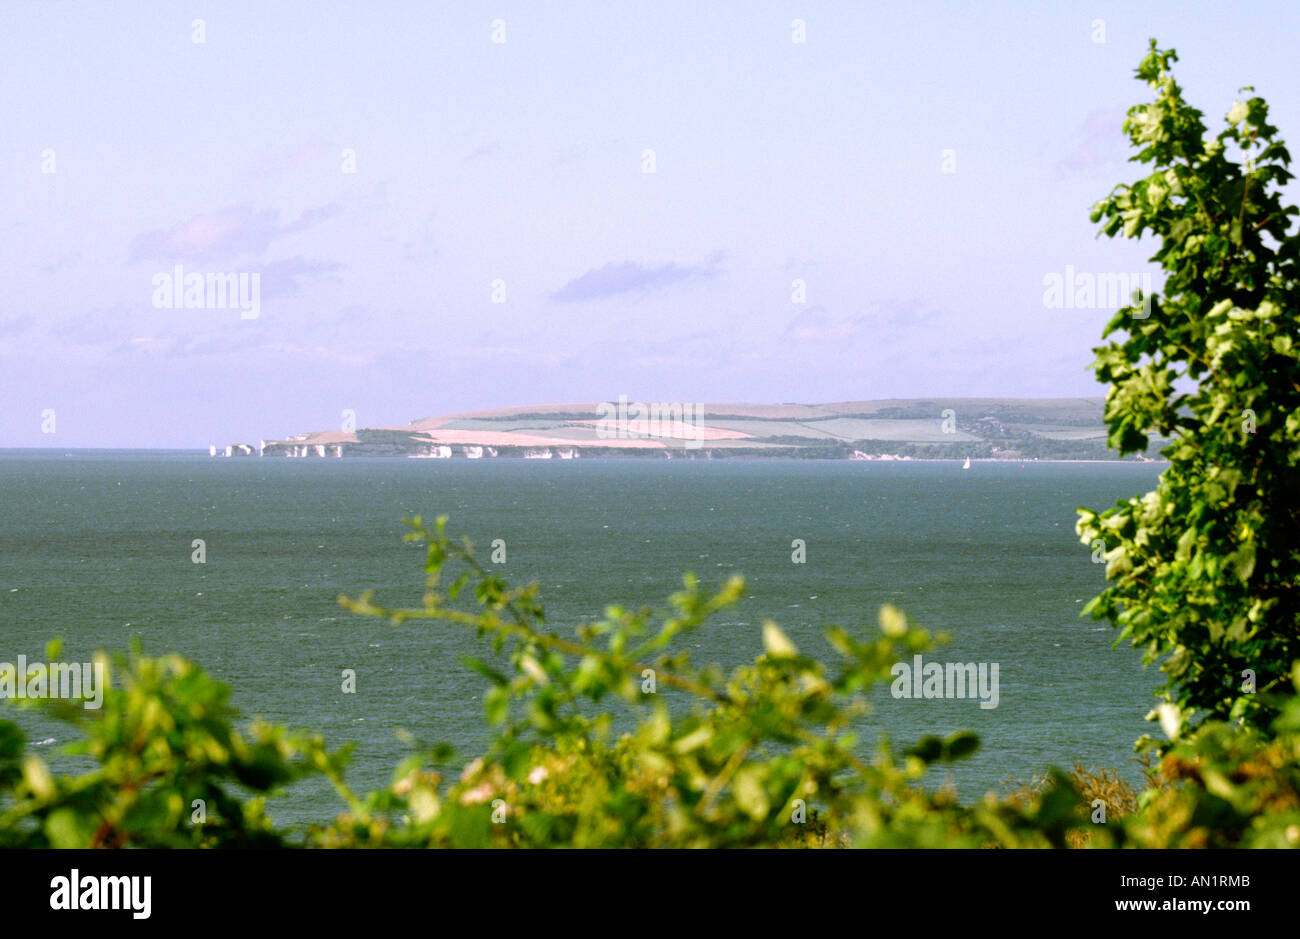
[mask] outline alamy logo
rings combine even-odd
[[[1139,308],[1133,315],[1136,320],[1150,317],[1153,291],[1151,273],[1106,272],[1095,274],[1086,272],[1076,273],[1073,265],[1067,265],[1064,275],[1053,272],[1045,275],[1042,282],[1045,288],[1043,299],[1044,306],[1049,309],[1117,309],[1134,304],[1133,295],[1140,290],[1142,296]]]
[[[118,876],[100,875],[81,876],[78,869],[72,868],[69,876],[56,876],[51,881],[50,907],[54,910],[130,910],[135,920],[149,919],[151,913],[151,875]]]
[[[85,663],[28,663],[25,656],[19,655],[17,663],[0,662],[0,698],[19,699],[38,699],[59,698],[83,701],[84,709],[99,709],[102,705],[105,687],[103,662]]]
[[[633,439],[652,438],[680,440],[685,448],[692,449],[700,447],[703,441],[703,405],[698,403],[654,402],[648,404],[641,402],[629,402],[625,395],[620,395],[617,405],[606,401],[597,405],[596,435],[601,439]]]
[[[176,265],[172,272],[160,272],[154,275],[151,282],[154,289],[152,299],[153,307],[161,309],[238,309],[242,319],[256,319],[260,314],[260,273],[185,273],[182,265]]]
[[[891,666],[891,673],[895,678],[891,686],[891,694],[895,699],[914,698],[978,698],[980,709],[995,709],[999,701],[999,663],[951,663],[923,662],[920,654],[914,656],[912,663],[900,662]]]

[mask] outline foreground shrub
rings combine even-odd
[[[31,699],[21,703],[73,725],[82,736],[62,749],[65,754],[98,767],[80,776],[54,776],[42,756],[30,749],[16,723],[0,720],[0,847],[264,847],[283,843],[265,811],[266,795],[303,776],[323,772],[337,777],[346,753],[327,754],[319,738],[299,737],[257,720],[241,731],[233,727],[228,686],[213,680],[193,664],[177,656],[146,658],[137,651],[114,662],[100,655],[96,663],[105,669],[103,707],[89,711],[79,700]],[[57,640],[46,649],[49,662],[60,657]],[[110,684],[116,671],[119,687]]]

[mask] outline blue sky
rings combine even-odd
[[[1241,85],[1254,84],[1289,141],[1300,127],[1300,5],[1169,3],[655,3],[13,3],[0,7],[0,205],[0,446],[196,447],[336,427],[345,408],[364,426],[390,425],[453,410],[553,401],[820,401],[931,395],[1070,396],[1102,393],[1086,368],[1108,311],[1046,309],[1043,277],[1061,271],[1147,271],[1152,245],[1096,239],[1087,209],[1116,183],[1136,177],[1119,129],[1125,109],[1149,96],[1132,75],[1150,36],[1179,51],[1178,79],[1215,131]],[[152,279],[180,264],[186,272],[259,274],[261,310],[158,308]],[[42,433],[43,412],[54,411],[55,434]]]

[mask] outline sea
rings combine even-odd
[[[743,599],[686,640],[695,662],[734,666],[761,654],[763,621],[773,619],[802,651],[832,658],[822,633],[832,625],[872,633],[881,604],[892,604],[949,642],[924,660],[998,665],[998,706],[981,708],[978,698],[896,698],[884,684],[871,693],[872,710],[855,729],[867,754],[884,733],[899,750],[922,735],[974,730],[983,742],[973,757],[934,771],[925,784],[953,786],[969,802],[1057,766],[1107,767],[1140,781],[1131,753],[1161,677],[1105,623],[1081,617],[1080,610],[1104,585],[1103,568],[1074,532],[1076,506],[1101,509],[1154,488],[1163,464],[1011,462],[884,461],[579,459],[571,460],[478,460],[210,458],[205,452],[0,450],[0,662],[43,661],[47,641],[63,638],[62,661],[85,662],[97,650],[124,651],[137,639],[148,654],[181,653],[230,686],[240,714],[323,734],[329,744],[355,743],[348,784],[359,793],[390,785],[394,768],[417,743],[449,743],[459,766],[481,753],[489,737],[483,714],[484,679],[460,660],[493,655],[486,641],[461,626],[412,622],[399,627],[344,611],[337,599],[370,590],[388,605],[416,604],[423,591],[422,551],[403,541],[405,515],[449,516],[448,531],[471,538],[488,564],[496,541],[505,554],[496,569],[509,583],[538,583],[549,629],[565,636],[612,605],[664,609],[687,571],[715,589],[737,572],[747,580]],[[327,822],[345,807],[327,783],[308,779],[270,802],[272,817],[289,828]],[[59,755],[75,730],[0,702],[0,716],[19,722],[33,747],[60,769],[83,759]],[[355,691],[345,693],[345,669],[355,673]]]

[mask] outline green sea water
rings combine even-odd
[[[494,538],[506,542],[505,578],[539,582],[550,628],[566,633],[610,604],[662,606],[689,569],[712,587],[739,571],[747,580],[746,598],[690,640],[695,661],[734,664],[758,654],[763,619],[774,618],[804,651],[828,653],[820,634],[829,625],[873,627],[879,605],[891,602],[953,641],[926,660],[999,663],[999,706],[982,710],[975,700],[898,700],[881,687],[859,733],[869,743],[880,730],[902,744],[924,734],[974,729],[984,740],[980,752],[933,782],[953,781],[964,800],[1055,764],[1117,767],[1139,778],[1129,759],[1159,679],[1107,626],[1080,618],[1079,611],[1105,580],[1073,532],[1075,506],[1100,508],[1153,487],[1161,466],[1135,464],[957,463],[766,460],[346,460],[216,459],[182,452],[0,451],[0,661],[43,660],[47,639],[64,637],[63,661],[86,661],[95,649],[124,649],[137,637],[148,653],[181,652],[230,685],[241,711],[357,744],[349,781],[357,792],[384,786],[407,749],[396,736],[403,727],[422,740],[451,742],[468,761],[485,741],[481,679],[458,660],[485,652],[483,639],[449,625],[408,624],[400,628],[344,612],[336,597],[372,588],[390,604],[415,603],[422,591],[421,550],[402,543],[404,514],[449,515],[451,532],[468,535],[486,556]],[[326,784],[307,783],[271,805],[277,819],[293,824],[327,820],[343,807]],[[6,709],[52,757],[69,734],[66,727]],[[342,694],[342,669],[357,673],[357,694]],[[192,563],[193,539],[206,542],[206,564]],[[791,563],[793,540],[806,543],[806,564]]]

